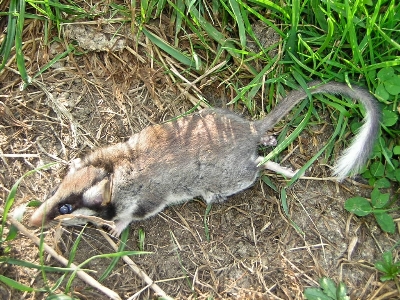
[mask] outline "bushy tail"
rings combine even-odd
[[[332,94],[340,94],[349,97],[362,103],[366,110],[366,114],[361,127],[353,139],[349,147],[345,149],[335,165],[333,174],[339,181],[344,179],[348,175],[353,175],[359,172],[368,159],[379,132],[381,114],[377,101],[367,90],[357,86],[350,87],[342,83],[332,82],[324,84],[318,81],[314,81],[309,84],[311,94],[325,93]],[[305,90],[297,90],[289,93],[264,119],[257,122],[256,125],[260,133],[264,133],[268,130],[272,129],[274,125],[278,122],[298,103],[307,97]]]

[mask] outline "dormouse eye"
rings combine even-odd
[[[71,204],[66,204],[62,205],[59,209],[60,214],[64,215],[65,214],[69,214],[73,211],[72,206]]]

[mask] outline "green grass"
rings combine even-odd
[[[396,110],[399,106],[400,84],[400,10],[398,1],[323,1],[313,0],[305,1],[229,0],[193,1],[175,0],[130,2],[138,6],[129,7],[119,4],[111,4],[105,9],[98,4],[88,7],[86,3],[74,1],[21,1],[11,0],[8,12],[1,12],[2,17],[8,16],[7,33],[0,49],[0,72],[3,72],[15,54],[15,65],[25,86],[29,84],[58,60],[79,50],[72,45],[64,52],[54,57],[36,73],[31,73],[23,48],[23,31],[27,20],[33,19],[41,21],[45,35],[44,44],[49,45],[56,40],[63,24],[80,20],[94,20],[131,22],[132,31],[139,35],[143,34],[157,47],[166,53],[185,69],[188,76],[189,72],[200,76],[222,62],[227,64],[212,73],[227,87],[232,87],[237,95],[230,104],[238,106],[246,106],[251,113],[255,115],[260,114],[260,93],[265,87],[264,101],[265,111],[269,111],[286,91],[300,86],[304,87],[312,78],[327,81],[335,80],[341,82],[354,83],[367,87],[379,100],[383,109],[382,132],[374,151],[370,165],[363,174],[379,190],[375,193],[385,195],[379,189],[398,186],[400,181],[399,114]],[[311,124],[319,122],[319,107],[330,112],[332,121],[336,129],[333,138],[310,161],[307,165],[324,153],[327,158],[332,156],[335,142],[346,143],[346,135],[359,127],[363,111],[349,100],[331,96],[322,98],[307,109],[306,101],[294,112],[292,121],[287,124],[278,139],[281,143],[268,157],[273,158],[299,135],[301,131]],[[150,21],[157,18],[162,14],[168,16],[174,29],[173,40],[166,41],[147,26]],[[265,48],[252,26],[256,21],[274,29],[281,39]],[[260,49],[252,50],[247,46],[250,38]],[[169,73],[169,66],[158,60],[157,64]],[[187,38],[190,46],[182,47],[182,35]],[[2,231],[5,224],[6,215],[3,216]],[[270,57],[271,50],[277,50],[274,55]],[[286,194],[283,190],[281,194],[284,201]],[[3,243],[10,239],[1,237]]]

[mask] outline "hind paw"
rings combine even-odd
[[[275,146],[277,145],[277,141],[275,137],[275,136],[270,135],[266,135],[261,138],[260,143],[265,146]]]
[[[264,164],[264,168],[273,171],[286,177],[291,178],[295,176],[297,174],[298,170],[293,171],[291,168],[284,167],[280,165],[277,163],[270,161],[269,161]]]

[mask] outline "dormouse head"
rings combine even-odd
[[[115,213],[111,200],[112,176],[102,168],[96,167],[89,165],[80,168],[72,167],[59,186],[55,190],[51,192],[49,196],[41,206],[35,211],[30,220],[30,225],[39,227],[43,225],[46,226],[50,225],[57,216],[68,214],[90,216],[97,216],[106,219],[111,219]],[[66,225],[76,225],[86,223],[75,219],[65,220],[62,223]]]

